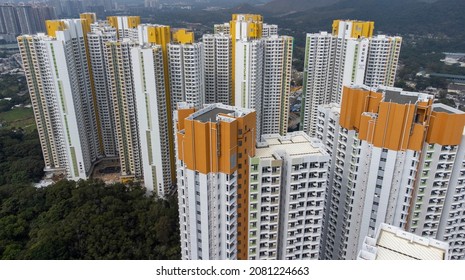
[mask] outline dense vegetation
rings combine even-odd
[[[4,129],[0,130],[0,259],[179,259],[179,230],[176,199],[160,200],[145,196],[145,190],[137,185],[126,186],[122,184],[106,185],[100,181],[61,181],[45,188],[34,188],[31,183],[39,181],[43,176],[44,163],[36,130],[29,132],[18,129]]]
[[[2,75],[0,79],[0,99],[7,97],[12,99],[0,101],[0,146],[0,259],[180,259],[178,212],[176,199],[160,200],[145,195],[145,190],[137,185],[126,186],[122,184],[106,185],[100,181],[61,181],[45,188],[34,188],[31,183],[40,181],[44,175],[44,163],[38,135],[34,125],[34,119],[30,108],[11,108],[15,105],[30,103],[24,76]]]
[[[12,106],[19,104],[26,104],[30,103],[30,99],[27,93],[27,86],[26,81],[24,76],[6,74],[0,76],[0,99],[7,98],[11,98],[11,100],[0,100],[0,112],[5,112],[10,110]]]
[[[26,132],[21,129],[0,129],[0,185],[11,184],[21,184],[39,181],[42,178],[44,165],[40,144],[37,133],[37,129],[31,132]]]
[[[145,195],[145,190],[136,185],[126,186],[122,184],[106,185],[100,181],[83,181],[77,182],[63,180],[45,188],[35,188],[26,184],[6,185],[0,187],[0,255],[2,259],[180,259],[177,205],[175,200],[155,200]]]

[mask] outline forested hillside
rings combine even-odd
[[[180,259],[180,254],[177,204],[175,200],[158,200],[145,196],[145,190],[136,185],[130,186],[119,184],[109,186],[100,181],[79,181],[81,182],[61,181],[48,187],[39,189],[26,185],[18,184],[0,186],[0,259]]]

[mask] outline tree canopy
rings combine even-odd
[[[180,259],[178,213],[176,198],[168,200],[157,199],[145,196],[145,190],[137,185],[127,185],[120,184],[108,185],[98,180],[92,180],[75,182],[63,180],[45,188],[36,188],[26,185],[8,185],[0,186],[0,255],[2,259]]]

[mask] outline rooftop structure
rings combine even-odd
[[[444,260],[448,259],[448,244],[431,238],[421,237],[411,233],[406,232],[399,228],[382,223],[375,238],[367,237],[365,238],[363,246],[357,258],[360,260]]]

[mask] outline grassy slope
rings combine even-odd
[[[17,128],[22,127],[22,128],[30,131],[35,129],[35,122],[32,108],[16,108],[9,111],[0,113],[0,122],[6,127],[11,127],[9,128],[15,127]]]

